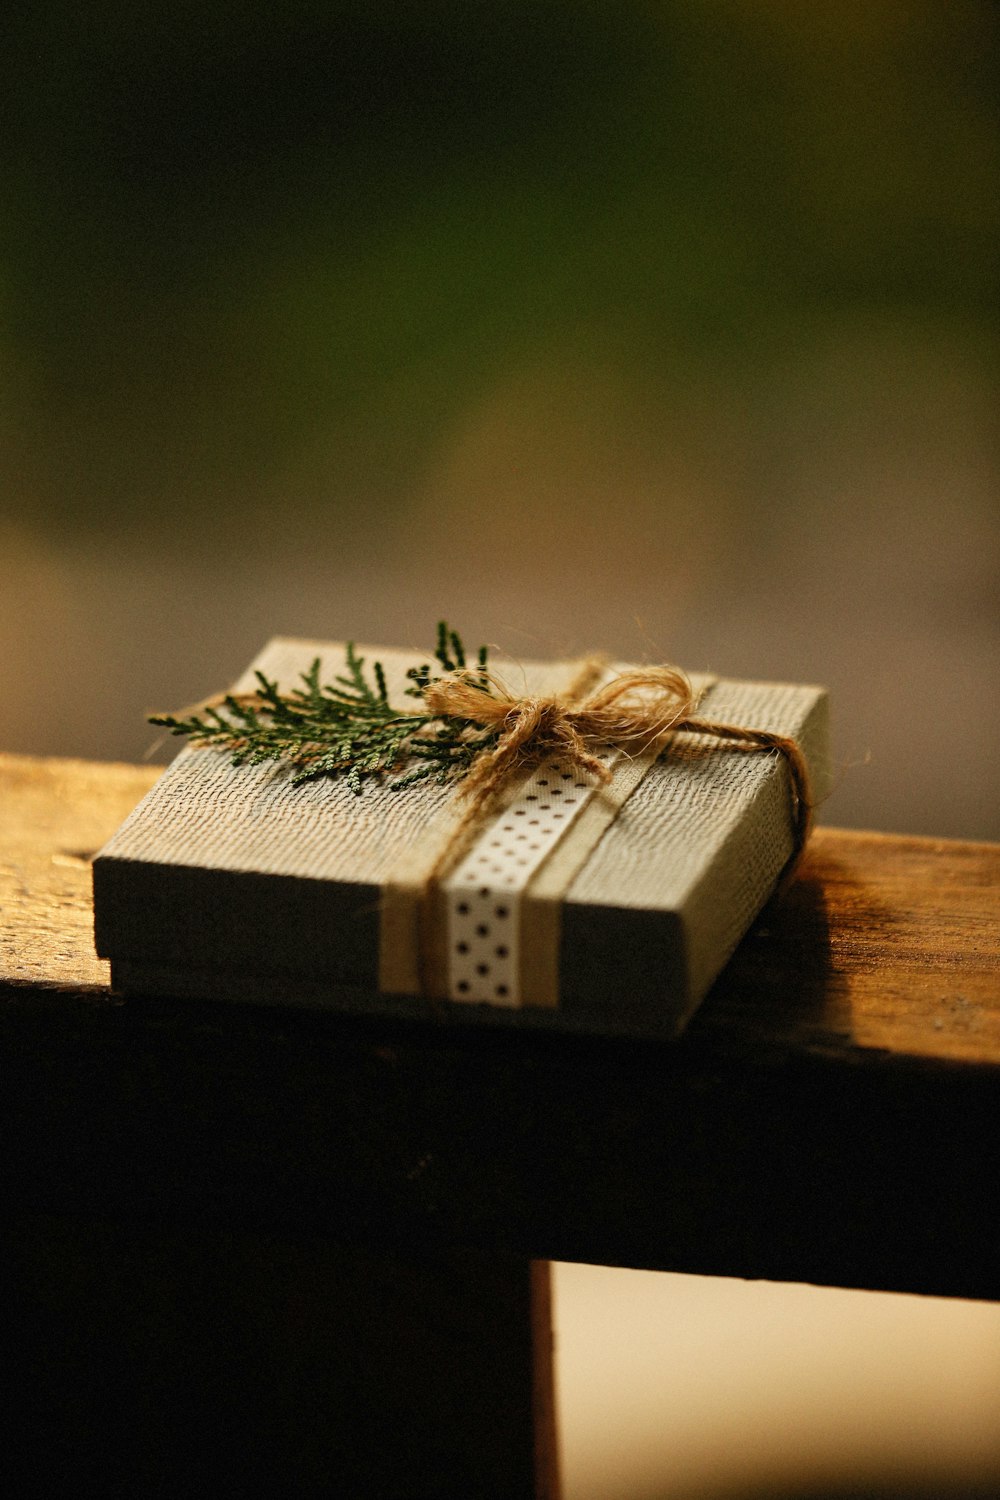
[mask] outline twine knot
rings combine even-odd
[[[709,720],[697,715],[698,697],[685,673],[672,665],[628,670],[578,700],[560,695],[516,697],[496,675],[480,670],[456,670],[428,684],[422,694],[429,710],[437,716],[457,718],[500,735],[475,758],[461,787],[477,809],[493,798],[512,773],[546,759],[558,760],[574,771],[587,773],[608,784],[612,772],[596,751],[611,745],[632,757],[662,748],[669,737],[683,733],[709,736],[735,752],[775,752],[783,757],[789,768],[793,804],[794,850],[786,875],[791,871],[808,838],[812,816],[808,768],[802,751],[795,739],[758,728]],[[602,665],[596,659],[589,663],[592,678]]]
[[[465,792],[481,801],[492,795],[515,769],[551,757],[565,761],[570,768],[588,773],[607,783],[612,774],[595,750],[611,744],[630,754],[644,753],[688,715],[695,707],[695,696],[685,674],[668,666],[627,672],[578,701],[561,695],[517,697],[493,674],[463,670],[454,671],[428,685],[423,694],[427,706],[436,716],[457,718],[499,733],[499,739],[476,759],[463,783]]]

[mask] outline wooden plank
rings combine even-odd
[[[1000,1296],[1000,989],[997,946],[998,847],[819,830],[797,885],[764,913],[678,1044],[492,1033],[162,1000],[120,1007],[102,988],[86,943],[86,867],[71,863],[117,823],[149,772],[12,760],[3,767],[5,893],[18,892],[8,916],[3,977],[7,1085],[1,1102],[11,1143],[3,1166],[12,1200],[35,1212],[98,1212],[127,1201],[136,1214],[369,1238],[476,1247],[496,1253],[981,1296]]]
[[[549,1327],[537,1338],[537,1319],[548,1315],[546,1267],[474,1252],[417,1253],[394,1246],[360,1249],[317,1237],[290,1237],[109,1219],[14,1216],[0,1228],[6,1285],[13,1293],[4,1324],[5,1399],[3,1472],[19,1494],[126,1495],[141,1500],[174,1495],[343,1495],[358,1500],[557,1500],[550,1374],[540,1388],[540,1354],[551,1371]]]
[[[64,990],[106,999],[111,970],[94,952],[90,861],[103,842],[158,778],[163,768],[0,755],[0,980],[2,984]]]
[[[5,1469],[39,1492],[60,1492],[70,1472],[77,1488],[149,1497],[178,1493],[346,1493],[360,1500],[559,1500],[548,1262],[461,1246],[402,1244],[391,1235],[305,1234],[297,1216],[247,1223],[245,1214],[179,1212],[161,1200],[162,1181],[146,1196],[122,1167],[121,1146],[138,1172],[151,1139],[121,1093],[138,1102],[145,1065],[115,1023],[127,1017],[108,992],[108,967],[93,954],[89,858],[156,776],[154,769],[8,758],[0,761],[0,996],[6,1000],[3,1042],[8,1083],[4,1160],[5,1206],[0,1245],[9,1299],[5,1328]],[[52,1146],[76,1138],[83,1175],[111,1167],[96,1193],[51,1192]],[[50,1043],[91,1097],[62,1107]],[[211,1154],[211,1104],[189,1145],[197,1157]],[[176,1094],[166,1113],[184,1114],[187,1102]],[[72,1014],[83,1024],[80,1034],[59,1024]],[[108,1089],[101,1053],[119,1079]]]
[[[820,828],[792,890],[764,913],[713,992],[711,1008],[697,1022],[699,1033],[745,1045],[803,1051],[842,1049],[845,1058],[874,1053],[1000,1065],[1000,846]],[[94,954],[89,859],[160,775],[160,768],[0,755],[0,985],[52,989],[108,1001],[109,965]]]
[[[1000,1065],[1000,845],[909,837],[819,828],[797,880],[783,900],[766,911],[715,990],[712,1006],[700,1020],[699,1035],[722,1042],[726,1036],[748,1048],[787,1049],[789,1055],[820,1051],[848,1062],[887,1063],[889,1059],[920,1058],[939,1063],[963,1061],[990,1068]]]

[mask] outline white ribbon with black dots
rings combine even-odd
[[[521,1005],[521,904],[530,881],[600,788],[561,764],[545,763],[530,774],[503,813],[488,824],[441,887],[446,901],[448,996],[452,1000],[508,1006]],[[610,767],[620,755],[610,750],[603,758]]]
[[[483,1006],[551,1008],[559,1004],[559,955],[562,906],[573,882],[637,786],[659,758],[663,746],[658,743],[635,755],[608,745],[599,755],[611,774],[608,783],[597,783],[566,765],[547,762],[522,775],[503,810],[487,817],[452,863],[448,849],[463,841],[468,814],[458,792],[446,800],[424,834],[411,842],[384,879],[381,892],[379,934],[379,986],[383,993],[427,996]],[[537,692],[564,691],[564,683],[538,671],[528,687]],[[695,675],[691,680],[699,697],[716,679]],[[608,667],[607,680],[626,667]]]

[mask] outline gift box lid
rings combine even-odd
[[[515,960],[526,970],[524,1004],[491,974],[481,985],[458,978],[442,993],[404,993],[420,987],[398,979],[416,968],[397,951],[414,940],[392,920],[390,894],[415,854],[450,838],[463,818],[460,786],[423,781],[399,790],[372,780],[356,795],[342,775],[294,784],[288,767],[275,763],[236,767],[227,752],[186,747],[94,860],[95,935],[98,952],[112,961],[112,985],[128,994],[152,993],[552,1027],[610,1033],[673,1035],[690,1015],[772,891],[794,849],[788,766],[780,754],[739,752],[701,736],[675,735],[617,800],[566,784],[568,795],[591,799],[596,820],[579,862],[552,884],[564,835],[553,825],[557,854],[546,855],[524,894],[498,904],[496,877],[463,904],[460,893],[424,900],[416,920],[436,924],[438,946],[468,929],[473,959],[481,928],[498,973]],[[716,721],[755,726],[796,740],[809,768],[814,799],[825,794],[828,776],[827,699],[822,688],[692,677],[703,693],[698,711]],[[318,657],[322,681],[344,671],[344,645],[278,638],[268,644],[234,690],[250,691],[258,669],[287,691]],[[525,662],[504,673],[535,694],[565,692],[575,664]],[[403,706],[408,670],[426,658],[417,652],[358,647],[359,653],[384,665],[390,700]],[[510,921],[536,923],[531,959],[510,954]],[[524,780],[489,817],[489,830],[499,833],[515,794],[537,801]],[[537,974],[551,967],[555,994],[536,1004]],[[555,818],[572,813],[551,794],[535,788]],[[500,843],[523,836],[511,812]]]

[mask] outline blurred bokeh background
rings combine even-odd
[[[143,710],[186,703],[231,681],[271,633],[425,646],[438,615],[518,656],[601,650],[730,674],[826,682],[833,695],[840,774],[828,821],[960,837],[1000,837],[996,788],[998,599],[997,291],[1000,140],[995,91],[999,13],[987,0],[846,0],[834,9],[774,0],[488,0],[483,4],[290,0],[268,10],[239,0],[97,0],[88,7],[39,1],[6,17],[0,94],[0,749],[134,759],[151,745]],[[593,1328],[632,1282],[565,1273],[566,1328]],[[694,1298],[707,1317],[728,1318],[729,1291],[662,1279],[663,1327]],[[657,1494],[756,1493],[731,1476]],[[935,1355],[928,1319],[926,1370],[959,1368]],[[808,1425],[793,1402],[783,1443]],[[720,1414],[691,1410],[710,1437]]]

